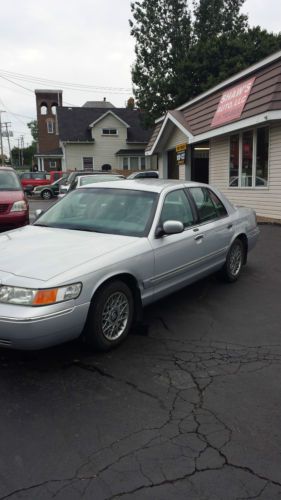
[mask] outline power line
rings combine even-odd
[[[54,87],[63,87],[72,90],[88,92],[96,92],[105,91],[109,93],[127,93],[132,92],[132,88],[121,87],[103,86],[92,85],[79,83],[68,82],[55,80],[51,80],[46,78],[31,76],[33,75],[25,75],[0,69],[0,76],[10,82],[21,87],[26,90],[33,92],[32,90],[17,83],[17,84],[8,78],[12,78],[15,80],[30,82],[34,84],[47,85],[51,85]]]

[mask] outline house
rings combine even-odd
[[[38,128],[38,151],[36,156],[40,170],[60,169],[64,171],[75,170],[91,170],[95,169],[106,170],[116,169],[121,170],[137,170],[157,168],[157,155],[150,157],[145,157],[145,151],[151,132],[143,127],[141,112],[135,109],[123,108],[117,108],[107,101],[88,101],[81,107],[62,106],[62,91],[35,90],[36,97]]]
[[[281,219],[281,50],[235,75],[209,90],[158,119],[146,151],[147,156],[158,154],[159,175],[165,178],[176,178],[207,182],[219,188],[234,204],[243,205],[254,208],[258,215],[274,219]]]

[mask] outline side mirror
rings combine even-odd
[[[35,220],[37,220],[44,212],[45,211],[41,209],[37,209],[35,212]]]
[[[180,233],[184,231],[184,226],[182,222],[174,220],[169,220],[164,222],[162,228],[160,225],[156,230],[156,237],[159,238],[165,235],[179,234]]]

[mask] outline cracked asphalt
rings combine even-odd
[[[115,351],[105,354],[91,353],[76,342],[43,351],[28,353],[0,350],[0,414],[1,442],[0,465],[0,500],[65,500],[111,500],[115,499],[142,500],[244,500],[249,499],[272,500],[281,498],[281,316],[280,295],[281,273],[281,227],[263,225],[259,243],[252,253],[239,281],[230,285],[221,282],[213,276],[187,288],[147,308],[144,317],[147,328],[137,334],[131,334],[125,343]]]

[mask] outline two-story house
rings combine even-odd
[[[96,169],[107,170],[115,169],[122,170],[157,169],[157,156],[145,157],[145,149],[152,131],[144,128],[142,124],[142,116],[140,110],[127,108],[117,108],[105,100],[96,102],[88,101],[83,107],[72,107],[62,106],[62,91],[41,91],[36,90],[39,148],[36,156],[40,170],[60,169],[64,171],[81,169],[88,170]]]

